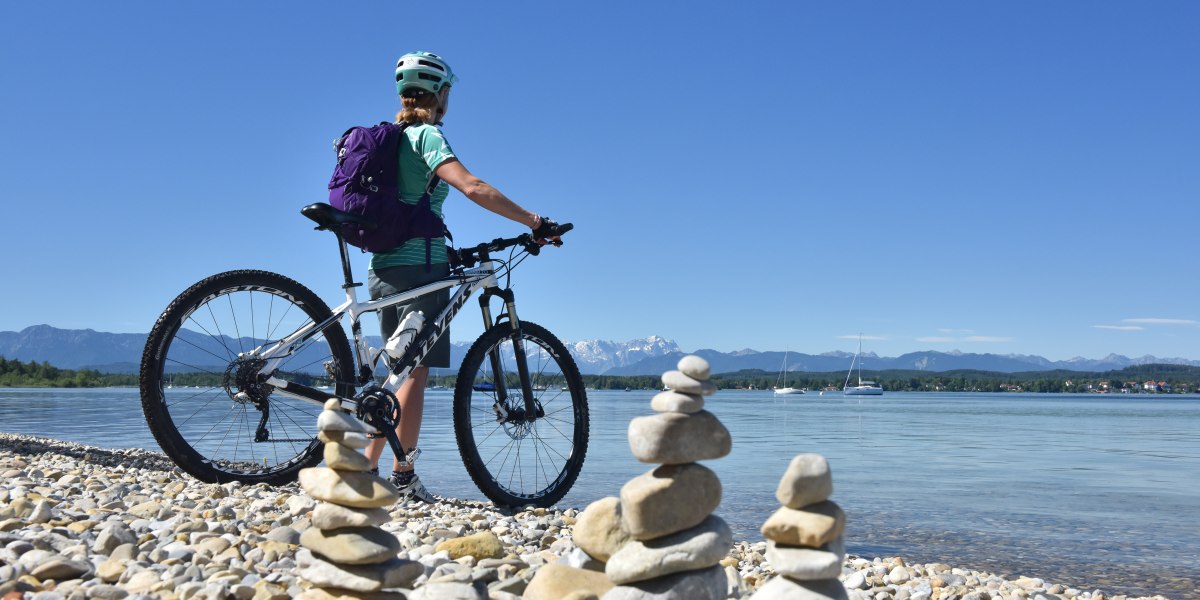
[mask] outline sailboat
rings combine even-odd
[[[862,346],[862,337],[860,333],[858,350],[855,355],[847,375],[843,390],[844,395],[882,395],[883,391],[882,387],[872,381],[866,381],[861,378],[861,370],[862,362],[859,358],[861,354]],[[850,386],[850,379],[854,371],[856,363],[858,367],[858,385]]]
[[[783,387],[786,370],[787,355],[788,353],[785,349],[785,353],[782,366],[778,378],[776,387],[773,388],[774,394],[779,395],[785,395],[804,394],[805,392],[804,388]]]

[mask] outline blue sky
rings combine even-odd
[[[7,3],[0,18],[0,127],[6,227],[0,241],[0,331],[35,325],[145,333],[173,296],[204,275],[239,267],[287,273],[336,303],[339,272],[331,235],[314,232],[297,209],[326,198],[333,139],[348,126],[390,119],[397,106],[391,74],[397,55],[420,48],[445,55],[460,76],[444,132],[467,167],[531,210],[577,224],[565,246],[523,264],[516,277],[520,313],[570,340],[668,336],[684,349],[853,350],[860,331],[868,349],[884,356],[924,349],[1039,354],[1052,359],[1109,354],[1200,357],[1200,288],[1194,270],[1200,194],[1199,4],[1191,2],[777,2],[437,3],[419,12],[396,2],[178,2]],[[475,242],[521,230],[453,193],[446,211],[457,241]],[[467,341],[479,333],[478,317],[464,313],[451,337]],[[355,259],[365,278],[366,254]]]

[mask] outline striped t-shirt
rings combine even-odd
[[[415,205],[423,193],[432,172],[447,159],[454,158],[454,153],[438,127],[430,124],[414,124],[406,128],[399,149],[400,196],[402,201]],[[390,251],[374,253],[370,262],[370,270],[394,266],[426,264],[425,238],[415,238]],[[430,199],[431,209],[438,217],[443,217],[442,208],[450,187],[442,180],[435,189]],[[436,264],[448,262],[444,237],[431,240],[431,263]]]

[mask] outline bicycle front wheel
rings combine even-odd
[[[586,395],[582,379],[574,361],[561,342],[544,328],[522,320],[519,333],[514,333],[510,323],[502,322],[489,329],[470,348],[460,368],[455,390],[454,423],[458,446],[467,471],[481,491],[497,505],[516,507],[529,505],[548,507],[559,501],[571,487],[580,473],[587,449],[589,423]],[[514,339],[520,340],[533,394],[533,414],[527,411],[517,366]]]
[[[322,459],[322,446],[316,438],[316,422],[322,406],[280,394],[257,374],[266,363],[258,353],[306,324],[328,320],[332,312],[318,296],[294,280],[271,272],[242,270],[223,273],[204,279],[178,296],[161,315],[148,338],[141,364],[140,383],[143,410],[151,431],[166,454],[182,469],[203,482],[287,483],[295,479],[300,469],[317,464]],[[353,394],[354,367],[349,344],[340,323],[335,322],[299,346],[289,349],[273,375],[279,378],[314,387],[332,386],[329,391],[343,397]]]

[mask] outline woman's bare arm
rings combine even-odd
[[[471,173],[456,159],[449,159],[440,164],[436,170],[437,176],[458,190],[468,198],[483,208],[533,229],[539,226],[541,217],[525,209],[508,198],[498,190]]]

